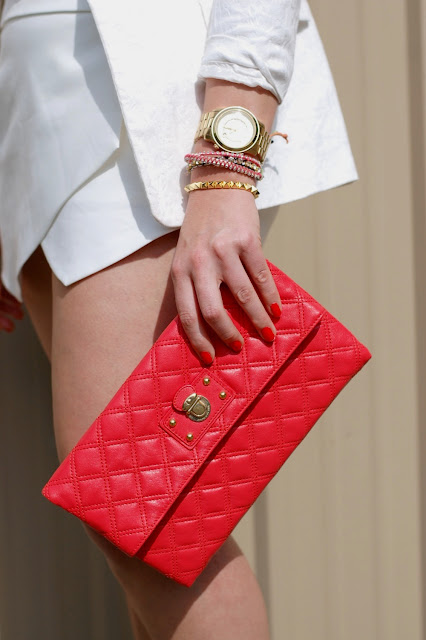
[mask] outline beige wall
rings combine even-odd
[[[422,438],[425,410],[420,394],[426,356],[422,334],[424,314],[424,156],[423,101],[424,78],[422,41],[424,21],[422,2],[314,0],[310,3],[333,70],[360,176],[359,182],[286,206],[277,221],[277,230],[266,244],[267,253],[354,331],[370,348],[374,357],[364,371],[348,386],[267,490],[269,556],[274,558],[265,577],[275,639],[304,640],[310,638],[333,640],[421,638],[424,632],[422,608],[424,567],[421,526],[425,511],[422,465],[425,448]]]
[[[344,390],[237,527],[236,534],[258,576],[268,604],[274,640],[394,640],[423,638],[423,599],[426,564],[424,549],[426,518],[426,452],[424,379],[426,374],[425,213],[425,54],[426,0],[311,0],[310,4],[332,68],[361,180],[283,207],[275,219],[264,248],[267,256],[310,292],[355,333],[372,351],[372,361]],[[0,636],[2,640],[66,640],[77,637],[98,640],[130,638],[122,598],[95,546],[89,542],[76,519],[50,507],[40,495],[41,486],[57,464],[51,422],[48,367],[27,320],[14,335],[0,335],[1,478],[0,561]]]

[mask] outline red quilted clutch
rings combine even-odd
[[[274,322],[278,333],[272,343],[264,341],[225,284],[221,288],[224,305],[244,339],[244,347],[238,354],[230,350],[215,333],[210,332],[216,355],[212,365],[202,364],[190,345],[177,316],[171,322],[55,472],[42,490],[44,496],[90,525],[128,555],[137,557],[179,583],[190,586],[259,495],[340,391],[371,357],[370,351],[314,299],[268,260],[283,304],[282,316]]]

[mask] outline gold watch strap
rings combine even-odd
[[[258,141],[258,149],[257,153],[261,162],[264,162],[266,155],[271,139],[271,138],[265,128],[264,130],[261,134]]]
[[[199,138],[204,136],[211,126],[213,120],[215,116],[221,109],[217,109],[212,111],[203,113],[200,118],[199,124],[196,133],[194,137],[194,142]]]
[[[217,113],[223,109],[219,108],[202,114],[194,137],[194,142],[205,135],[211,127],[214,118]],[[271,138],[263,124],[259,122],[262,131],[254,148],[257,148],[256,154],[250,154],[253,155],[258,155],[261,162],[264,162]],[[249,155],[252,150],[251,150],[246,151]]]

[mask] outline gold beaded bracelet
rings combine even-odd
[[[259,195],[259,192],[255,186],[247,183],[236,182],[232,181],[213,181],[205,182],[199,181],[201,182],[194,182],[189,184],[184,187],[185,191],[188,192],[197,190],[214,189],[224,189],[233,188],[242,189],[251,192],[256,199]]]

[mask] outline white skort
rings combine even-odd
[[[86,0],[55,0],[56,5],[75,5],[75,11],[50,11],[53,0],[19,0],[3,18],[0,40],[0,236],[2,248],[1,278],[6,288],[22,302],[19,278],[21,267],[40,243],[54,273],[65,286],[113,264],[155,239],[178,228],[166,227],[153,217],[128,139],[115,89],[99,35]],[[261,230],[264,237],[274,215],[262,215]]]

